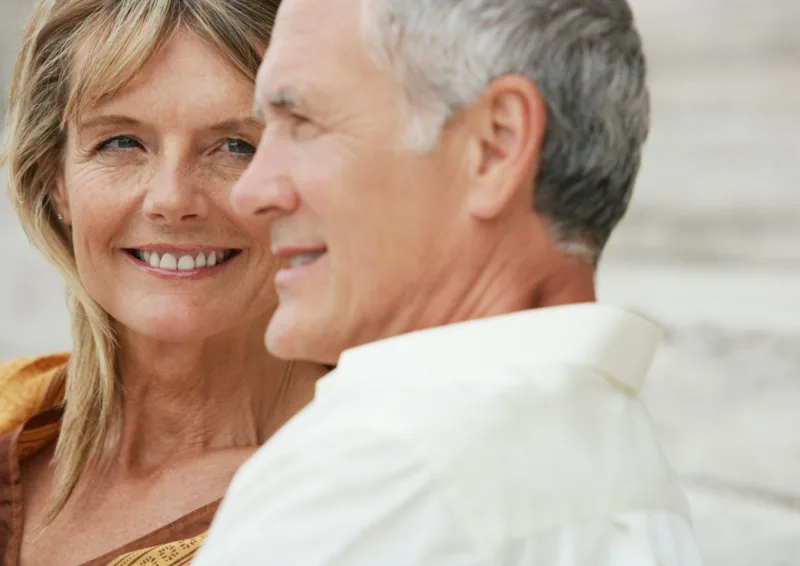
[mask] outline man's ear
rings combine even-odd
[[[494,218],[505,212],[508,207],[521,201],[529,203],[532,211],[533,184],[538,168],[538,162],[546,124],[546,106],[538,89],[529,79],[520,75],[507,75],[494,80],[487,88],[472,109],[470,123],[475,139],[471,173],[472,179],[469,206],[472,216],[486,220]]]
[[[71,218],[71,214],[67,192],[63,174],[59,173],[56,180],[56,185],[53,191],[52,191],[50,199],[55,210],[54,211],[58,216],[61,223],[66,226],[71,226],[72,222]]]

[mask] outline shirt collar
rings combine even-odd
[[[650,366],[661,335],[660,329],[646,319],[618,308],[588,303],[531,310],[428,329],[381,340],[345,351],[340,358],[335,374],[381,374],[383,369],[414,371],[496,368],[502,365],[521,367],[556,364],[577,366],[592,369],[614,384],[634,393],[638,393]]]

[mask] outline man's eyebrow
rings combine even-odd
[[[294,91],[287,88],[282,88],[270,93],[256,92],[256,98],[253,112],[256,117],[264,121],[264,111],[268,106],[272,111],[280,113],[303,112],[308,112],[308,107],[304,100]]]
[[[268,104],[274,108],[279,109],[290,109],[300,105],[299,97],[294,92],[287,89],[281,89],[269,94],[266,98]]]

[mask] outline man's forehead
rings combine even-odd
[[[258,76],[259,91],[278,87],[280,82],[298,79],[311,72],[317,75],[323,75],[341,68],[347,61],[353,61],[364,48],[361,36],[361,0],[284,0],[280,8],[271,40]],[[262,92],[264,96],[270,93]]]
[[[286,44],[293,45],[299,42],[307,42],[313,40],[328,42],[350,38],[360,30],[362,0],[284,0],[279,10],[272,36],[271,44]]]

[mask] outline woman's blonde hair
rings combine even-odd
[[[98,463],[104,447],[114,444],[120,417],[121,393],[117,372],[115,339],[109,315],[88,295],[79,279],[69,231],[59,221],[51,198],[61,171],[67,124],[87,109],[111,97],[127,85],[157,51],[165,45],[178,29],[186,29],[204,40],[253,82],[275,18],[279,0],[38,0],[27,28],[12,76],[6,125],[6,143],[2,159],[8,167],[10,196],[24,230],[35,246],[54,264],[66,281],[71,312],[73,349],[67,369],[62,426],[56,449],[56,477],[48,520],[56,516],[71,495],[83,470]]]

